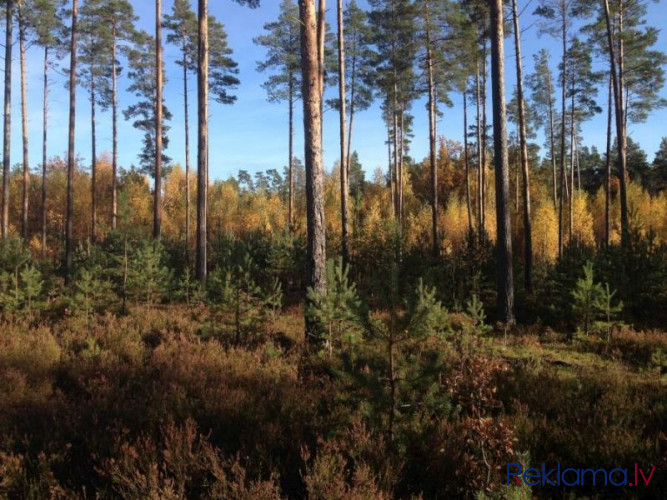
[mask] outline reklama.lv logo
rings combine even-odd
[[[635,463],[633,468],[617,468],[608,471],[602,468],[596,469],[568,468],[561,470],[561,464],[559,463],[548,471],[545,463],[541,463],[541,469],[535,468],[529,468],[524,471],[522,465],[517,463],[508,463],[506,469],[506,486],[515,483],[519,485],[525,484],[529,486],[585,486],[605,486],[610,485],[618,487],[625,486],[629,487],[649,485],[656,467],[654,465],[647,477],[642,469]]]

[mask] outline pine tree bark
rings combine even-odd
[[[27,99],[26,70],[26,27],[23,15],[24,4],[19,4],[18,16],[19,40],[20,64],[21,94],[22,139],[23,179],[22,220],[22,233],[24,241],[28,243],[29,233],[29,197],[30,173],[28,147]]]
[[[156,53],[155,67],[156,77],[155,121],[155,171],[154,200],[153,235],[154,239],[159,240],[161,235],[161,218],[162,214],[161,207],[162,148],[163,100],[163,79],[162,56],[161,24],[162,22],[162,0],[156,0],[156,23],[155,27],[156,37],[155,41]]]
[[[612,132],[612,122],[613,90],[612,77],[610,74],[608,89],[608,103],[607,126],[606,149],[605,174],[605,231],[604,235],[605,247],[609,249],[610,243],[611,222],[610,217],[610,194],[611,172],[611,144],[612,140],[611,136]]]
[[[426,20],[426,58],[428,77],[428,104],[429,126],[429,158],[431,181],[431,200],[432,222],[432,236],[433,240],[432,251],[434,257],[438,257],[440,253],[438,219],[438,183],[436,153],[436,115],[437,111],[435,82],[433,64],[433,53],[431,44],[430,20],[427,5]]]
[[[482,137],[481,106],[481,80],[479,64],[478,62],[476,76],[476,121],[477,143],[477,164],[478,168],[477,175],[477,214],[478,238],[480,242],[483,240],[484,229],[483,216],[483,172]]]
[[[288,77],[289,77],[288,90],[288,122],[289,135],[288,144],[288,198],[288,223],[290,230],[294,231],[294,154],[293,150],[294,140],[294,128],[293,124],[294,116],[294,103],[295,97],[294,80],[292,72],[290,70]]]
[[[608,0],[603,0],[604,6],[607,31],[608,47],[610,60],[613,90],[617,139],[618,167],[620,190],[621,220],[621,240],[624,247],[628,246],[630,237],[627,198],[627,189],[626,180],[627,160],[626,156],[627,148],[627,141],[625,129],[625,115],[623,107],[623,53],[622,30],[622,0],[619,15],[619,28],[618,55],[615,50],[609,5]],[[617,71],[617,58],[619,62]]]
[[[46,207],[47,199],[47,149],[48,127],[48,90],[49,48],[45,45],[44,50],[43,85],[43,120],[42,143],[42,168],[41,191],[41,241],[42,257],[45,257],[47,246],[47,211]]]
[[[186,51],[185,45],[182,49],[183,83],[184,97],[184,116],[185,138],[185,241],[186,257],[189,263],[190,249],[190,150],[189,127],[189,109],[188,86],[188,73]]]
[[[486,181],[487,159],[487,127],[488,123],[487,118],[487,55],[486,40],[484,40],[482,50],[482,64],[481,87],[481,102],[482,106],[481,110],[482,116],[481,158],[482,162],[481,177],[481,189],[480,193],[481,199],[481,226],[482,230],[481,237],[481,241],[486,240],[486,230],[485,226],[486,222]]]
[[[524,97],[519,18],[517,0],[512,0],[514,33],[516,64],[517,84],[517,94],[519,113],[519,131],[521,162],[522,179],[524,238],[524,286],[526,290],[531,290],[532,286],[532,266],[533,262],[532,247],[531,197],[530,196],[530,178],[527,143],[525,102]]]
[[[97,176],[96,153],[96,99],[95,78],[94,69],[91,65],[91,91],[90,95],[91,101],[91,154],[92,158],[91,163],[91,239],[94,244],[97,240]]]
[[[319,30],[323,28],[323,24],[319,23],[315,8],[315,0],[299,0],[299,8],[301,25],[302,89],[304,112],[305,156],[307,211],[307,285],[316,292],[322,294],[326,293],[326,232],[324,207],[322,145],[322,122],[321,109],[323,83],[322,60],[320,56],[320,42],[324,35]],[[318,342],[323,328],[319,321],[311,315],[306,314],[305,335],[308,342]],[[319,4],[321,11],[323,2]]]
[[[205,283],[207,275],[207,224],[208,214],[207,210],[208,178],[208,97],[209,87],[208,83],[209,61],[208,16],[208,0],[199,0],[198,7],[199,22],[198,27],[199,38],[198,43],[198,169],[197,180],[198,184],[197,199],[197,237],[196,270],[197,278],[202,285]]]
[[[505,323],[514,323],[514,298],[512,252],[511,229],[509,206],[509,176],[506,119],[504,51],[503,0],[489,0],[489,4],[491,16],[491,55],[493,114],[495,175],[496,194],[497,240],[498,270],[498,309],[499,319]]]
[[[554,103],[552,97],[552,83],[550,74],[547,75],[548,80],[549,94],[549,109],[550,151],[552,171],[553,202],[554,208],[558,207],[557,203],[558,197],[557,171],[555,151],[555,116]]]
[[[13,32],[13,0],[7,0],[6,5],[6,31],[5,54],[5,78],[4,101],[3,160],[2,219],[2,239],[8,238],[9,232],[9,200],[10,192],[9,185],[10,169],[11,165],[10,161],[11,141],[11,90],[12,56]]]
[[[468,129],[467,106],[467,88],[463,93],[463,107],[464,149],[464,159],[466,183],[466,199],[468,222],[468,233],[472,235],[473,227],[472,201],[471,198],[470,173],[468,135],[467,131]]]
[[[69,122],[68,145],[67,180],[66,234],[65,242],[66,254],[65,285],[69,288],[72,284],[73,274],[73,227],[74,209],[74,181],[75,159],[75,126],[76,104],[76,74],[77,52],[77,34],[78,0],[72,0],[72,11],[69,76]]]
[[[346,97],[345,64],[345,46],[344,33],[343,4],[342,0],[337,0],[338,39],[339,92],[340,108],[339,116],[340,134],[340,178],[341,200],[342,254],[343,265],[348,266],[350,261],[349,240],[349,217],[348,208],[349,186],[349,165],[347,159],[346,132]]]
[[[561,98],[561,120],[560,155],[560,190],[558,223],[559,229],[558,244],[559,258],[562,258],[564,245],[564,207],[565,185],[566,153],[566,124],[565,120],[566,114],[566,88],[567,66],[567,25],[565,15],[563,15],[561,31],[562,33],[562,57]]]
[[[117,128],[118,120],[117,76],[117,65],[116,61],[117,45],[115,20],[112,29],[112,228],[114,231],[117,227],[117,193],[118,189],[117,182],[118,160],[118,132]]]

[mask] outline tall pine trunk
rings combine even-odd
[[[289,77],[288,90],[288,105],[289,109],[288,116],[288,135],[289,133],[288,143],[288,223],[290,230],[294,231],[294,154],[293,150],[294,138],[294,128],[293,124],[294,114],[294,96],[295,92],[294,85],[294,78],[292,73],[290,70],[288,77]]]
[[[182,47],[183,55],[182,59],[183,71],[184,108],[185,146],[185,233],[185,240],[186,256],[189,264],[190,260],[190,150],[189,127],[189,109],[188,86],[188,74],[186,52],[185,46]]]
[[[198,163],[197,184],[198,188],[197,195],[197,237],[196,270],[197,278],[202,285],[205,283],[207,274],[207,221],[208,217],[207,208],[208,180],[208,101],[209,85],[208,81],[209,63],[208,14],[208,0],[199,0],[198,5],[198,126]]]
[[[91,153],[92,157],[91,162],[91,239],[94,244],[97,240],[97,189],[96,134],[96,99],[95,78],[94,69],[91,64],[91,88],[90,92],[91,106]]]
[[[477,144],[477,162],[478,166],[477,177],[477,213],[478,235],[479,241],[482,241],[484,232],[483,213],[483,173],[482,136],[481,107],[481,79],[479,66],[478,62],[476,76],[476,122]]]
[[[467,98],[467,88],[463,93],[463,117],[464,139],[464,159],[466,183],[466,199],[468,222],[468,230],[469,234],[472,234],[473,228],[472,202],[471,197],[470,174],[469,156],[468,137]]]
[[[42,168],[41,191],[41,239],[42,257],[44,257],[46,252],[47,238],[47,211],[46,207],[47,199],[47,149],[48,127],[48,80],[49,58],[49,49],[48,45],[44,47],[43,88],[43,110],[42,153]]]
[[[620,188],[621,222],[621,240],[623,246],[628,246],[630,237],[627,199],[626,166],[627,139],[625,133],[625,113],[623,107],[623,48],[622,35],[623,31],[622,22],[622,1],[619,17],[618,55],[615,48],[608,0],[603,0],[604,3],[609,55],[610,59],[613,90],[617,139],[618,169]],[[617,68],[617,57],[619,63]]]
[[[117,227],[117,193],[118,189],[117,182],[118,158],[118,133],[117,129],[118,117],[117,80],[117,72],[116,55],[117,49],[116,28],[115,23],[112,29],[112,228],[114,231]]]
[[[555,210],[557,207],[558,194],[557,169],[555,151],[555,119],[554,100],[552,97],[552,88],[553,88],[550,74],[547,75],[548,80],[549,94],[549,131],[550,151],[552,171],[552,185],[553,203]]]
[[[72,11],[69,78],[69,123],[68,146],[67,179],[66,235],[65,239],[66,255],[65,284],[68,287],[72,285],[73,273],[73,228],[74,206],[74,181],[75,159],[75,123],[76,101],[76,72],[77,50],[77,34],[78,0],[72,0]]]
[[[482,143],[481,152],[482,167],[481,172],[481,189],[480,193],[481,199],[481,225],[482,229],[481,238],[482,241],[486,239],[486,231],[485,227],[486,219],[486,181],[487,159],[487,73],[486,38],[483,43],[482,54],[481,96],[482,130],[482,135],[481,139]]]
[[[611,221],[610,218],[610,194],[611,172],[611,162],[612,122],[613,90],[612,77],[610,73],[608,89],[608,103],[607,126],[606,149],[605,174],[605,230],[604,235],[605,247],[609,248],[610,244]]]
[[[505,92],[504,49],[503,4],[502,0],[489,0],[491,19],[491,57],[493,113],[495,177],[496,191],[496,197],[498,276],[498,309],[499,319],[506,323],[514,323],[514,298],[511,229],[509,206],[509,175],[507,141]]]
[[[517,85],[517,93],[519,116],[519,131],[521,162],[522,180],[524,236],[524,259],[525,263],[524,286],[526,290],[532,289],[532,233],[531,210],[530,185],[530,177],[527,144],[526,121],[523,81],[521,49],[519,19],[517,0],[512,0],[516,63]]]
[[[340,130],[340,179],[341,203],[342,251],[342,258],[344,266],[348,265],[350,260],[349,243],[349,217],[348,208],[349,186],[348,169],[346,139],[346,103],[345,70],[345,50],[344,31],[343,8],[342,0],[338,0],[337,5],[338,37],[339,92],[340,106],[339,118]]]
[[[440,254],[438,219],[438,184],[436,154],[436,115],[437,111],[435,83],[433,65],[433,56],[431,44],[430,22],[427,4],[426,21],[426,59],[428,75],[428,104],[429,126],[429,156],[431,184],[432,235],[433,241],[432,250],[433,256],[436,257]]]
[[[7,0],[6,5],[6,32],[5,55],[5,78],[4,101],[3,170],[2,209],[2,238],[8,238],[9,232],[9,195],[10,197],[9,180],[11,163],[10,162],[11,140],[11,90],[12,56],[13,32],[13,0]]]
[[[29,199],[30,173],[28,149],[27,97],[26,78],[26,27],[23,12],[24,6],[19,4],[18,18],[19,38],[21,94],[22,139],[23,180],[22,219],[22,233],[24,241],[28,242],[29,232]]]
[[[301,25],[302,91],[304,110],[304,133],[307,210],[307,276],[306,285],[322,295],[326,292],[326,232],[324,206],[322,144],[322,113],[323,61],[320,49],[323,38],[323,23],[318,22],[314,0],[299,0],[299,9]],[[306,338],[309,342],[318,342],[324,326],[314,317],[306,312],[305,332]],[[320,11],[323,7],[323,1],[320,0]],[[307,305],[311,305],[309,299]]]
[[[156,83],[155,116],[155,173],[154,196],[153,233],[154,239],[159,240],[161,233],[161,219],[162,215],[161,204],[162,151],[163,101],[163,79],[162,56],[161,23],[162,1],[156,0],[156,19],[155,30],[156,34],[155,45],[156,57],[155,61]]]
[[[562,26],[561,30],[562,34],[562,60],[561,97],[561,125],[560,158],[560,192],[558,222],[558,254],[561,259],[563,255],[564,239],[564,208],[565,184],[566,154],[566,142],[565,138],[566,130],[566,124],[565,120],[566,114],[566,88],[567,66],[567,26],[565,16],[563,14]]]

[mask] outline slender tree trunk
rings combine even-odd
[[[614,99],[618,157],[618,168],[620,188],[621,222],[621,240],[624,247],[628,246],[630,237],[629,230],[628,207],[627,203],[626,166],[627,139],[625,133],[625,114],[622,101],[623,84],[623,48],[622,35],[623,31],[622,22],[622,0],[619,12],[619,28],[618,55],[615,49],[608,0],[603,0],[604,4],[609,54],[610,58],[612,80]],[[619,63],[618,71],[616,65],[617,56]]]
[[[115,20],[112,30],[112,228],[114,231],[117,227],[117,194],[118,188],[117,183],[118,161],[118,135],[117,131],[118,115],[117,82],[117,65],[116,61],[117,45]]]
[[[464,134],[464,159],[466,182],[466,198],[468,221],[468,232],[472,235],[473,227],[472,202],[471,197],[470,175],[469,154],[468,139],[467,132],[468,128],[467,117],[467,90],[464,90],[463,95],[463,116],[464,124],[463,122]]]
[[[430,21],[427,5],[426,22],[426,59],[428,74],[428,103],[429,125],[429,156],[431,180],[431,200],[432,220],[433,256],[438,257],[440,252],[438,220],[438,184],[436,154],[436,115],[437,111],[435,83],[433,65],[433,57],[431,44]]]
[[[44,50],[43,85],[43,111],[42,166],[41,195],[41,239],[42,257],[44,257],[46,252],[47,238],[47,212],[46,208],[47,198],[47,152],[48,122],[48,89],[49,47],[45,45]]]
[[[519,131],[521,158],[521,167],[523,183],[523,187],[522,191],[523,197],[524,246],[524,258],[525,262],[524,285],[526,290],[531,290],[532,286],[532,233],[531,210],[530,183],[530,178],[527,143],[525,103],[524,97],[519,17],[517,4],[517,0],[512,0],[513,14],[515,47],[517,82],[517,93],[519,112]]]
[[[559,258],[562,258],[564,243],[564,207],[565,185],[566,153],[566,142],[565,138],[566,130],[566,124],[565,120],[566,114],[566,91],[567,63],[567,27],[565,15],[563,13],[562,26],[562,64],[563,68],[562,73],[561,86],[562,90],[561,95],[561,102],[562,106],[561,113],[561,128],[560,161],[560,189],[559,212],[559,236],[558,240],[559,254]]]
[[[549,99],[549,124],[550,146],[550,151],[552,171],[553,202],[554,208],[557,208],[558,192],[556,159],[555,152],[555,118],[554,101],[552,97],[552,83],[550,75],[548,75]]]
[[[483,241],[486,237],[485,223],[486,201],[486,180],[487,158],[487,77],[486,40],[484,40],[482,50],[482,76],[481,80],[482,118],[482,146],[481,153],[482,159],[481,182],[481,212],[482,232],[481,237]]]
[[[67,181],[66,233],[65,241],[66,253],[65,285],[69,287],[72,285],[73,273],[73,229],[74,207],[74,181],[75,159],[75,123],[76,101],[76,73],[77,51],[77,34],[78,0],[72,0],[72,12],[69,79],[69,123],[68,146]]]
[[[27,99],[26,70],[26,28],[23,13],[24,5],[19,4],[19,35],[21,94],[22,135],[23,175],[23,191],[22,232],[23,238],[27,243],[29,236],[29,199],[30,173],[28,147]]]
[[[349,186],[346,139],[346,108],[345,53],[344,26],[343,13],[343,4],[342,0],[337,0],[338,39],[339,91],[340,109],[339,117],[340,131],[340,173],[341,205],[342,249],[342,255],[343,265],[346,266],[350,263],[349,239],[348,206]]]
[[[605,173],[605,231],[604,235],[605,241],[605,247],[609,248],[610,244],[611,221],[610,212],[610,194],[611,172],[611,152],[612,116],[612,106],[613,90],[612,77],[610,73],[608,89],[608,104],[607,127],[606,150]]]
[[[163,140],[163,79],[162,56],[161,24],[162,12],[162,0],[156,0],[156,21],[155,30],[156,34],[155,45],[156,57],[155,61],[156,83],[155,116],[155,179],[154,200],[153,235],[154,239],[159,240],[161,235],[161,219],[162,215],[161,204],[162,159]]]
[[[186,53],[186,49],[184,45],[182,48],[183,54],[182,60],[183,72],[184,106],[185,145],[185,234],[185,238],[186,256],[189,264],[190,260],[190,173],[190,149],[189,126],[189,108],[188,85],[188,73]]]
[[[288,154],[289,158],[288,169],[288,223],[290,230],[294,230],[294,161],[293,145],[294,141],[294,128],[293,124],[294,112],[294,95],[295,91],[294,86],[294,77],[290,71],[289,75],[288,92],[288,101],[289,111],[288,115],[289,125]]]
[[[401,108],[400,113],[399,140],[398,171],[399,206],[399,218],[401,222],[401,228],[403,227],[404,221],[404,187],[405,183],[404,178],[404,155],[405,151],[404,142],[405,135],[404,122],[404,110]]]
[[[574,222],[573,220],[574,216],[574,206],[575,190],[574,175],[575,163],[574,165],[575,157],[575,134],[576,136],[575,127],[574,95],[571,102],[572,109],[570,119],[571,119],[570,136],[570,189],[571,191],[569,201],[569,241],[571,245],[574,241],[574,228],[573,230]]]
[[[390,189],[391,204],[394,217],[396,220],[396,202],[395,191],[396,187],[395,178],[395,172],[392,148],[394,142],[392,138],[392,132],[391,127],[389,123],[387,123],[387,141],[388,165],[388,169]]]
[[[197,179],[198,183],[197,202],[197,247],[196,264],[197,278],[202,285],[205,283],[207,274],[207,215],[208,169],[208,99],[209,85],[208,81],[209,63],[208,14],[208,0],[199,0],[198,5],[199,22],[198,27],[199,38],[198,45],[198,170]]]
[[[400,194],[399,159],[399,145],[398,128],[399,126],[398,121],[397,110],[398,106],[396,93],[397,93],[396,85],[394,85],[394,92],[392,116],[393,120],[393,159],[395,198],[395,204],[394,211],[395,219],[400,222]]]
[[[509,174],[507,144],[505,91],[503,5],[502,0],[489,0],[491,19],[491,30],[492,82],[494,145],[495,177],[496,183],[497,249],[498,261],[498,305],[499,319],[506,323],[514,323],[514,298],[512,252],[511,229],[510,216],[508,208],[509,198]]]
[[[352,139],[353,124],[355,109],[356,90],[357,78],[357,52],[358,48],[355,40],[353,56],[350,62],[351,66],[350,85],[350,100],[349,119],[348,130],[346,162],[348,166],[348,174],[349,172],[349,164],[350,166],[352,147],[351,149]]]
[[[3,186],[2,209],[2,239],[8,238],[9,232],[9,198],[10,194],[9,183],[10,177],[11,125],[11,90],[12,56],[13,32],[13,0],[7,0],[6,5],[6,31],[5,54],[5,82],[4,105],[4,125],[3,148]]]
[[[91,141],[92,152],[91,169],[91,239],[94,244],[97,240],[97,196],[96,189],[97,185],[96,181],[97,177],[96,154],[96,106],[95,102],[96,98],[95,89],[95,80],[94,69],[91,65]]]
[[[322,58],[319,49],[323,40],[323,16],[317,17],[314,0],[299,0],[299,7],[301,26],[302,95],[304,108],[304,133],[307,210],[307,276],[306,285],[322,295],[326,292],[326,243],[323,180],[324,173],[322,157],[322,123],[321,108],[323,81]],[[324,329],[321,323],[310,314],[306,314],[305,333],[308,342],[318,342]],[[320,0],[320,11],[322,11],[324,2]]]
[[[476,121],[477,143],[477,161],[478,165],[477,178],[477,213],[478,235],[479,241],[482,242],[484,230],[483,217],[483,190],[482,186],[483,182],[483,176],[482,172],[483,168],[482,141],[481,103],[481,80],[479,64],[477,64],[476,81]]]

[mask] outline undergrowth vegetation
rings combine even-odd
[[[533,326],[494,325],[489,278],[482,267],[476,276],[459,283],[446,257],[438,265],[408,252],[380,273],[345,268],[339,260],[328,263],[328,293],[312,297],[316,313],[327,327],[318,349],[303,340],[304,314],[295,284],[302,261],[298,241],[265,239],[258,235],[245,239],[227,237],[216,242],[208,288],[199,289],[187,268],[177,268],[178,246],[112,236],[99,246],[79,249],[77,278],[72,291],[66,291],[57,275],[12,240],[3,247],[0,334],[0,498],[261,498],[505,498],[560,497],[572,494],[562,486],[548,490],[506,485],[506,463],[565,464],[569,467],[657,467],[650,485],[631,492],[638,497],[658,497],[665,487],[667,338],[659,329],[634,330],[630,325],[641,306],[628,296],[625,284],[605,273],[605,259],[614,259],[613,251],[595,256],[571,248],[566,261],[547,270],[532,295],[521,298],[525,314],[540,316]],[[613,496],[613,490],[581,487],[575,496]],[[608,319],[602,298],[611,295],[614,312]],[[476,251],[461,254],[484,261]],[[571,327],[556,319],[572,317]],[[540,301],[551,286],[550,301]],[[452,290],[434,285],[450,282]]]

